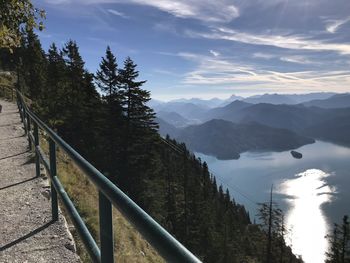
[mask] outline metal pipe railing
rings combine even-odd
[[[18,105],[28,138],[31,144],[35,146],[37,176],[40,172],[40,167],[39,162],[42,161],[51,178],[52,202],[52,213],[54,221],[58,219],[57,201],[56,194],[60,196],[91,257],[94,262],[108,262],[112,263],[114,259],[112,223],[112,205],[116,207],[135,227],[143,236],[159,253],[167,262],[186,263],[202,262],[188,250],[134,202],[105,176],[86,160],[42,121],[28,108],[21,93],[16,89]],[[84,173],[97,188],[99,192],[99,207],[101,251],[92,236],[88,230],[61,183],[56,174],[56,147],[60,147]],[[49,136],[49,164],[44,155],[39,145],[38,132],[39,127]],[[31,126],[34,126],[34,135],[31,135]]]

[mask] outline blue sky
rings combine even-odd
[[[110,0],[33,0],[36,7],[45,9],[47,14],[46,29],[39,34],[45,50],[53,41],[60,47],[69,39],[76,40],[89,71],[95,72],[108,44],[121,65],[126,56],[130,56],[138,65],[141,79],[147,79],[145,87],[151,91],[153,98],[166,100],[178,98],[189,98],[193,97],[208,98],[216,97],[225,98],[233,94],[246,96],[254,94],[273,93],[299,93],[325,91],[350,92],[350,0],[344,0]]]

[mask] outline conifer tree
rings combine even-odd
[[[25,37],[24,46],[24,52],[22,52],[24,68],[24,80],[27,87],[27,92],[30,98],[35,101],[36,104],[40,104],[39,100],[42,100],[41,95],[44,91],[46,87],[47,73],[47,63],[45,55],[40,42],[37,35],[31,30],[29,30]]]
[[[120,80],[116,58],[113,54],[109,46],[106,48],[106,55],[101,59],[100,68],[97,72],[95,78],[97,84],[103,94],[104,104],[105,108],[101,116],[102,122],[100,128],[102,128],[105,134],[103,143],[106,157],[102,165],[102,169],[108,174],[110,179],[115,183],[117,179],[118,170],[120,170],[121,141],[121,137],[123,125],[122,106],[122,94],[119,88]]]
[[[120,76],[119,78],[118,65],[116,59],[116,58],[111,51],[110,47],[108,46],[107,45],[106,53],[105,57],[102,57],[102,60],[100,64],[100,68],[96,73],[96,80],[97,84],[100,89],[105,95],[106,99],[110,99],[115,96],[120,100],[120,96],[116,96],[120,94],[119,87],[118,87]]]
[[[94,87],[92,75],[84,69],[84,62],[79,52],[79,49],[75,41],[69,40],[63,49],[63,53],[67,68],[67,89],[65,90],[66,102],[66,125],[62,131],[66,140],[79,150],[84,156],[88,155],[91,150],[89,147],[84,147],[84,140],[91,142],[92,138],[96,138],[94,134],[96,123],[88,123],[87,120],[96,120],[92,117],[96,114],[96,110],[91,106],[96,103],[99,98],[98,94]],[[83,135],[76,132],[78,131],[82,131]]]
[[[150,92],[142,89],[142,85],[147,81],[137,81],[139,73],[136,69],[137,65],[128,57],[124,62],[124,67],[120,71],[120,82],[119,87],[122,89],[123,99],[122,105],[125,118],[125,124],[123,140],[123,165],[120,184],[124,190],[128,190],[131,195],[136,198],[136,193],[140,193],[140,186],[141,180],[140,178],[141,170],[143,174],[149,170],[149,161],[152,144],[156,134],[155,132],[158,127],[154,120],[155,116],[153,109],[149,108],[146,104],[150,99]]]
[[[67,85],[67,69],[62,53],[58,49],[54,42],[50,47],[48,51],[47,58],[48,63],[47,72],[47,87],[46,91],[43,95],[44,99],[41,107],[44,108],[44,118],[48,120],[50,126],[60,132],[61,127],[65,121],[64,117],[66,116],[66,92],[68,88]]]

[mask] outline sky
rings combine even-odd
[[[45,49],[53,42],[62,47],[70,39],[76,40],[89,72],[96,72],[108,44],[116,56],[120,67],[128,55],[137,63],[140,74],[140,80],[147,80],[145,88],[150,90],[153,98],[164,100],[195,97],[208,99],[213,97],[226,98],[234,94],[244,96],[268,93],[301,93],[327,91],[350,92],[350,0],[344,0],[39,0],[33,0],[35,6],[46,10],[45,30],[38,33]]]

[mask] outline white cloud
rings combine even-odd
[[[124,3],[131,4],[135,4],[154,7],[160,10],[168,13],[176,17],[183,18],[188,18],[200,20],[205,22],[226,23],[231,21],[239,16],[239,9],[229,0],[218,0],[214,1],[210,0],[74,0],[59,0],[55,1],[51,0],[46,0],[47,3],[56,5],[63,4],[71,4],[76,3],[88,5],[89,4]]]
[[[176,55],[195,63],[195,68],[184,75],[183,83],[187,85],[209,85],[215,87],[225,86],[230,87],[236,86],[242,87],[246,87],[268,91],[275,90],[279,92],[282,90],[288,90],[303,91],[307,90],[312,91],[332,91],[345,92],[350,84],[350,71],[343,71],[335,70],[331,71],[321,70],[299,71],[283,72],[269,70],[253,65],[244,65],[215,57],[183,52]]]
[[[250,33],[241,32],[231,29],[222,27],[213,28],[210,32],[199,32],[187,30],[186,33],[188,37],[202,38],[233,41],[247,44],[260,45],[273,46],[281,48],[290,49],[301,50],[324,51],[332,51],[337,52],[341,54],[350,54],[350,44],[344,43],[333,43],[327,42],[322,40],[312,39],[308,36],[287,34],[283,35],[254,34]]]
[[[267,59],[271,59],[276,57],[275,55],[266,53],[257,52],[252,55],[254,57],[252,58]]]
[[[350,17],[347,17],[347,18],[339,20],[327,20],[326,23],[326,29],[328,32],[333,34],[336,33],[339,28],[343,25],[349,22],[350,21]]]
[[[177,17],[184,18],[189,18],[201,20],[207,22],[229,22],[238,17],[239,15],[239,9],[227,0],[219,0],[215,1],[209,0],[128,0],[129,3],[139,4],[154,7],[165,12],[167,12]]]
[[[189,18],[201,20],[207,22],[218,22],[225,23],[231,21],[239,16],[239,12],[238,8],[227,0],[218,0],[214,1],[210,0],[129,0],[128,3],[132,3],[137,4],[155,7],[160,10],[171,14],[176,17],[185,18]]]
[[[211,50],[208,51],[215,57],[219,56],[221,54],[217,51]]]
[[[121,17],[125,19],[129,19],[130,17],[121,12],[118,11],[114,9],[107,9],[108,12],[114,15]]]
[[[298,55],[295,55],[291,56],[286,56],[280,57],[280,60],[283,61],[292,63],[303,64],[319,64],[315,62],[314,62],[303,56]]]

